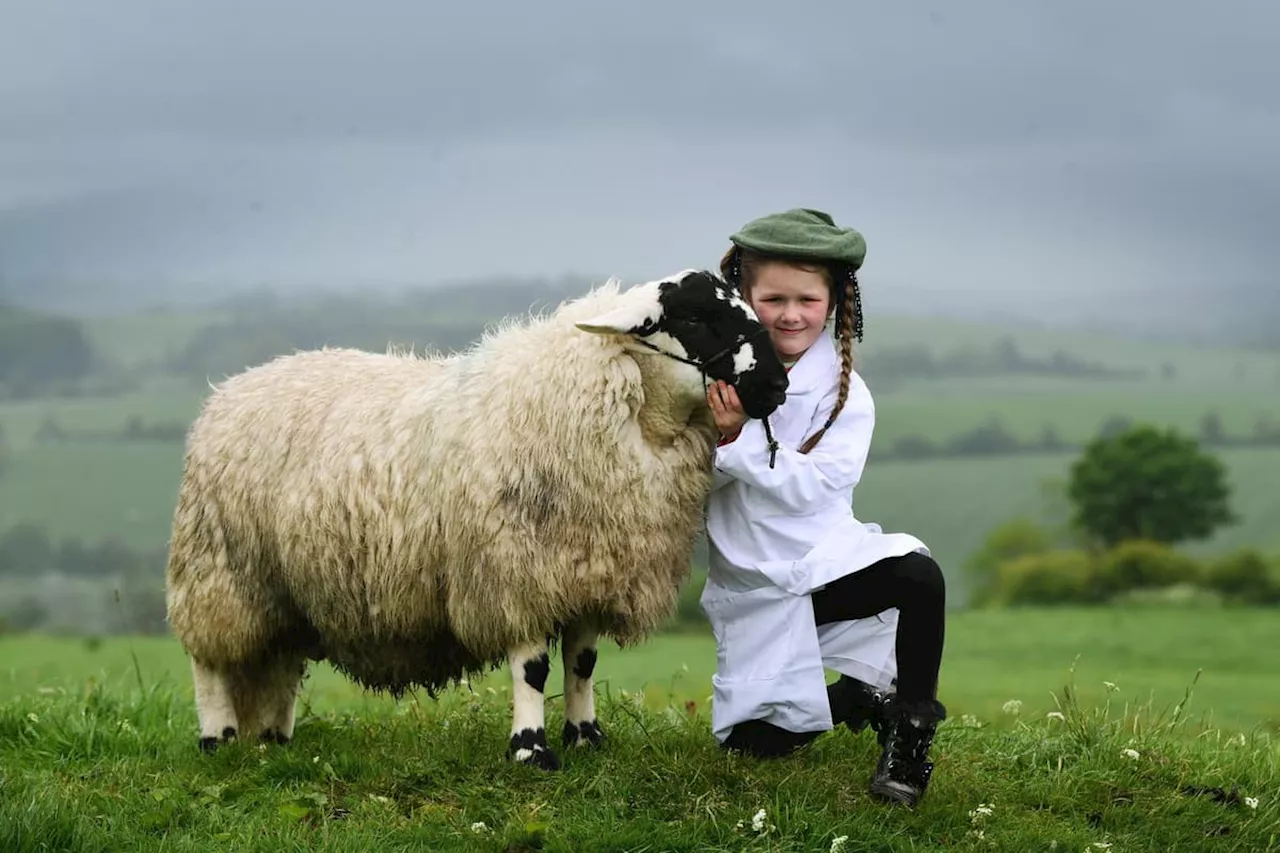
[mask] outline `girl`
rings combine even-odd
[[[933,766],[927,755],[937,725],[947,713],[935,697],[944,636],[945,586],[942,573],[922,540],[905,533],[883,533],[878,525],[860,522],[852,511],[853,491],[862,474],[874,428],[874,404],[867,388],[853,368],[853,339],[862,340],[862,314],[856,274],[866,254],[863,236],[818,210],[794,209],[753,220],[732,237],[720,269],[759,315],[790,374],[786,402],[769,419],[777,445],[770,447],[762,422],[747,419],[732,386],[720,382],[708,387],[708,399],[722,438],[714,454],[715,482],[707,507],[709,575],[700,601],[717,637],[718,661],[714,677],[713,732],[724,747],[763,756],[787,754],[840,722],[857,731],[870,722],[878,733],[883,752],[869,784],[872,795],[914,806],[926,788]],[[824,666],[842,673],[828,689]],[[834,316],[834,337],[824,332]]]

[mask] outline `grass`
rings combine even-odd
[[[1272,676],[1280,659],[1270,635],[1273,613],[1131,609],[962,613],[951,621],[941,694],[952,713],[936,739],[934,785],[915,813],[872,802],[864,791],[877,751],[869,733],[831,732],[791,759],[764,762],[723,754],[711,738],[705,691],[715,651],[706,636],[663,636],[633,650],[601,649],[597,706],[609,737],[604,750],[569,754],[557,775],[509,765],[502,758],[509,718],[509,683],[501,672],[433,701],[364,696],[321,665],[307,683],[294,744],[286,748],[237,745],[207,757],[197,752],[186,662],[172,641],[158,638],[107,641],[92,650],[81,640],[27,637],[0,640],[0,754],[0,850],[264,850],[828,850],[839,836],[851,850],[1103,850],[1275,850],[1280,826],[1274,711],[1280,692]],[[558,731],[560,704],[548,702],[548,725]]]

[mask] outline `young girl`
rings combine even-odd
[[[878,733],[883,752],[869,784],[873,795],[913,806],[924,792],[933,767],[927,755],[937,725],[947,714],[935,697],[944,638],[945,590],[943,575],[922,540],[856,519],[852,496],[866,463],[874,425],[874,401],[853,367],[853,339],[861,340],[862,316],[857,274],[865,255],[864,237],[817,210],[794,209],[753,220],[732,237],[720,269],[759,315],[790,374],[787,401],[768,420],[777,445],[771,448],[762,422],[747,419],[732,387],[722,382],[708,387],[708,399],[722,436],[714,455],[715,485],[708,502],[709,577],[700,601],[718,640],[718,666],[714,677],[713,732],[723,746],[766,757],[787,754],[840,722],[857,731],[870,722]],[[828,689],[824,666],[842,675]],[[834,317],[834,337],[824,332]]]

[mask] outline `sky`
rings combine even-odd
[[[942,311],[980,303],[1047,319],[1135,311],[1194,312],[1209,287],[1272,292],[1280,247],[1280,4],[1270,0],[1141,3],[970,0],[963,4],[808,0],[791,5],[753,0],[611,4],[556,0],[473,3],[186,0],[8,0],[0,45],[0,281],[99,281],[136,294],[205,297],[262,285],[293,293],[339,288],[395,288],[492,275],[651,278],[689,266],[715,266],[733,230],[756,215],[797,206],[821,208],[864,233],[869,249],[862,276],[866,305]]]

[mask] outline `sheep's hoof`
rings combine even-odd
[[[597,720],[592,719],[575,724],[566,720],[562,733],[562,740],[566,748],[591,746],[599,746],[606,738]]]
[[[544,728],[534,729],[525,729],[512,736],[507,753],[509,759],[545,770],[552,771],[561,768],[556,754],[547,746]]]
[[[269,728],[262,731],[260,735],[260,743],[269,744],[288,745],[291,740],[288,736],[284,735],[279,729]]]
[[[224,728],[220,737],[211,735],[209,736],[203,736],[199,739],[198,744],[201,751],[208,753],[215,751],[220,745],[235,740],[237,736],[237,732],[235,728],[229,726]]]

